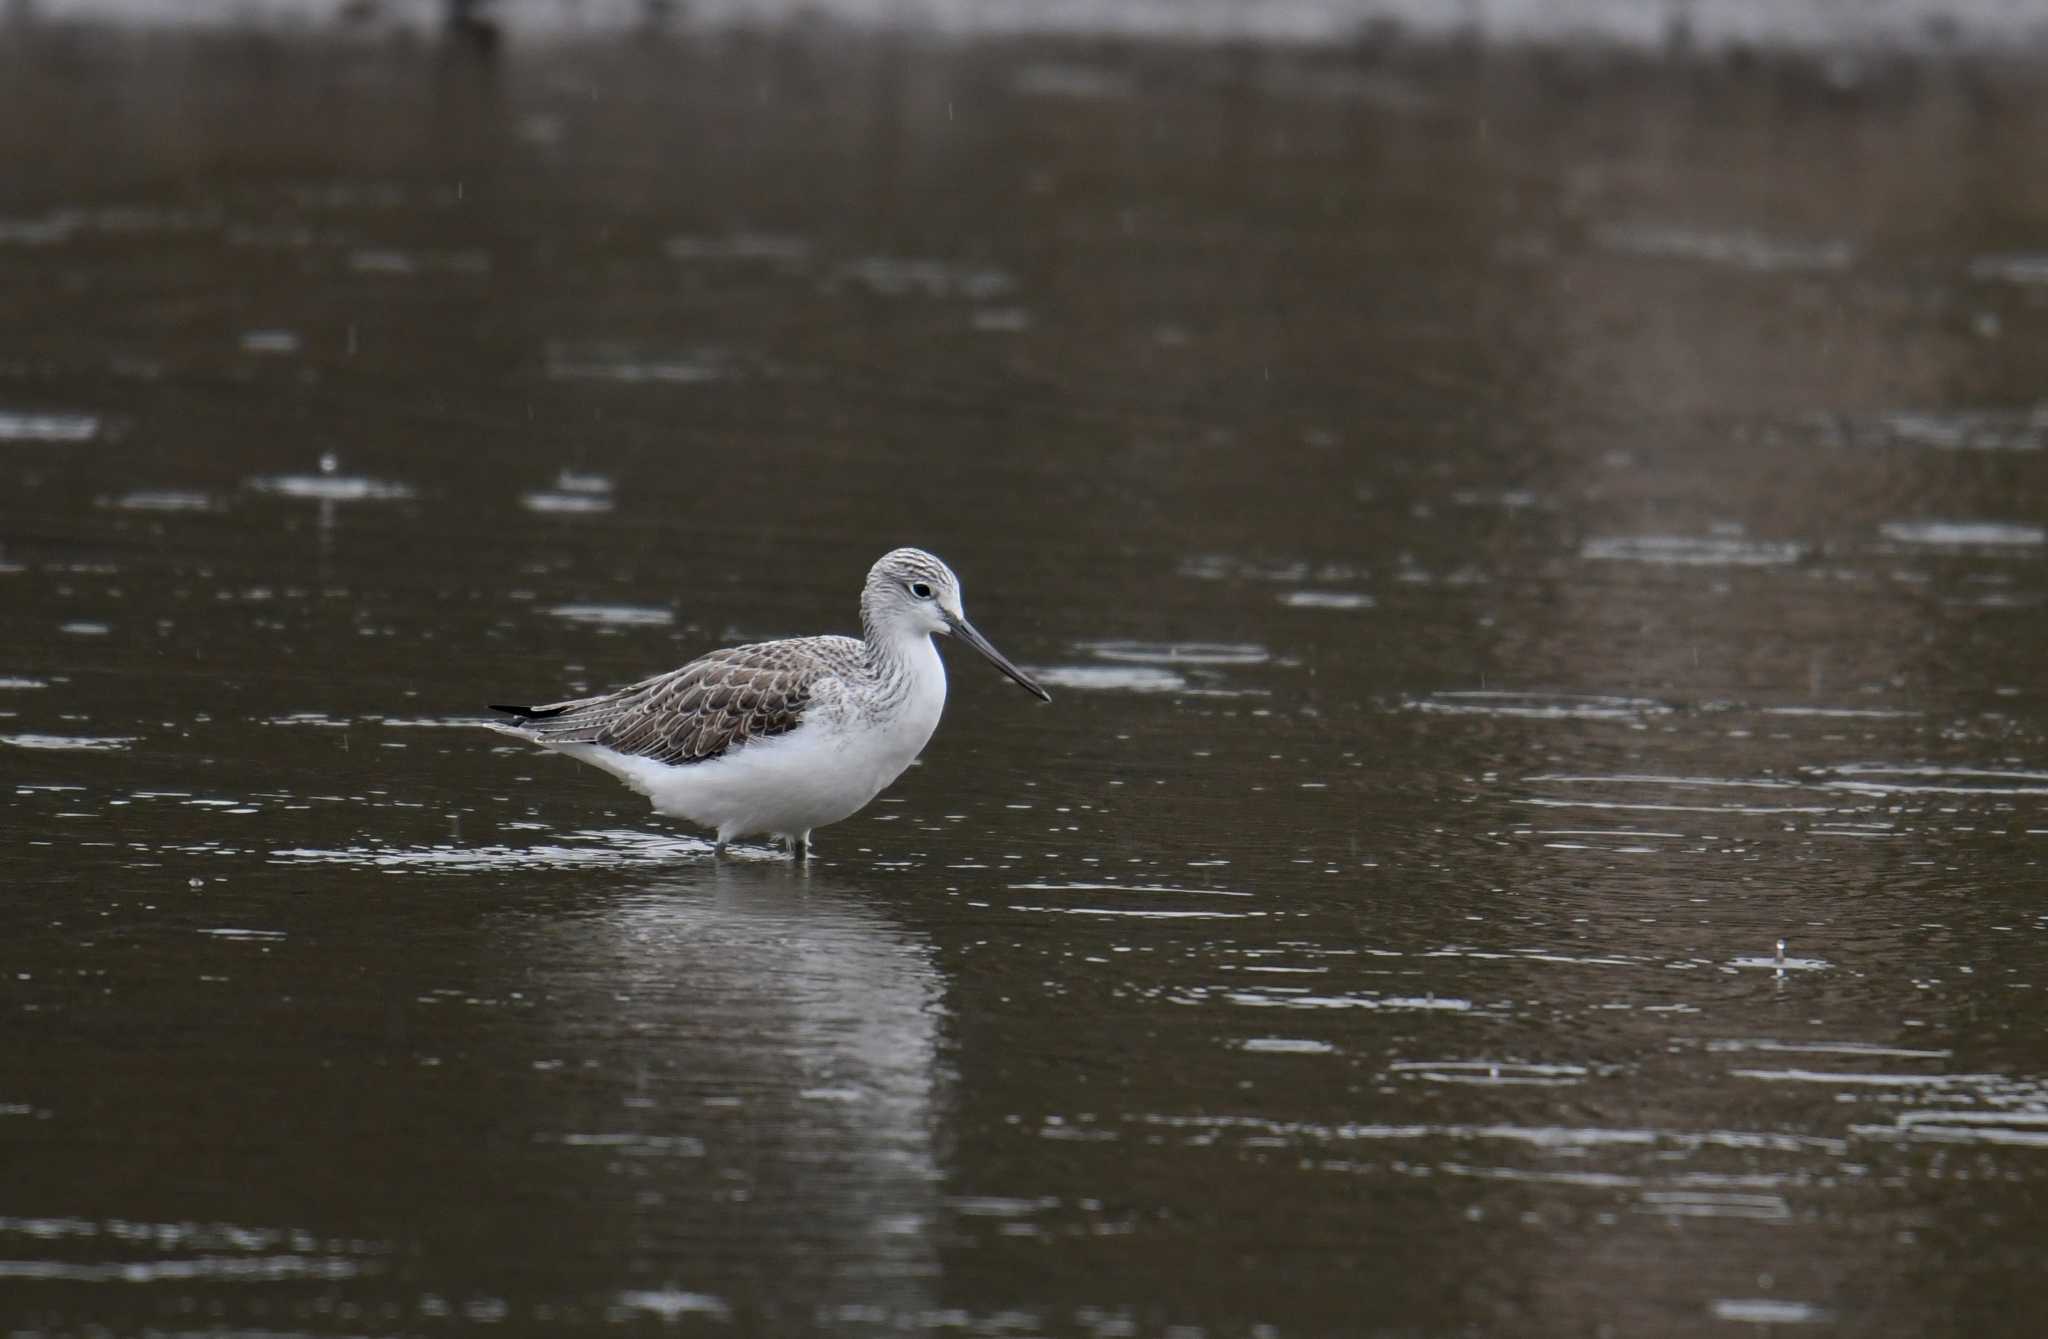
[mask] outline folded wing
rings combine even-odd
[[[824,665],[788,655],[785,643],[770,643],[715,651],[683,667],[608,694],[534,707],[492,706],[516,717],[518,726],[536,742],[547,745],[590,744],[676,766],[708,761],[755,739],[787,733],[799,726],[819,681],[830,674]]]

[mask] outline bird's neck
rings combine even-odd
[[[888,620],[873,618],[864,608],[863,613],[866,670],[875,682],[888,688],[884,696],[892,702],[907,698],[943,700],[945,689],[945,668],[931,633]]]
[[[907,626],[900,619],[889,617],[894,610],[879,600],[876,591],[871,588],[864,591],[861,603],[861,622],[868,663],[878,668],[894,663],[901,663],[915,650],[918,642],[929,641],[929,637]]]
[[[879,614],[876,591],[871,587],[864,590],[860,605],[861,626],[870,661],[874,660],[879,651],[890,639],[891,630]]]
[[[927,662],[936,657],[936,649],[929,634],[917,630],[878,628],[870,624],[866,629],[865,646],[868,665],[878,675],[918,673]]]
[[[867,671],[878,680],[894,681],[905,688],[927,692],[935,690],[942,700],[944,692],[945,668],[932,634],[920,628],[887,616],[888,610],[869,593],[864,592],[861,614]]]

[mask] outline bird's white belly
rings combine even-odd
[[[932,736],[944,704],[943,678],[934,693],[913,691],[898,712],[869,717],[856,712],[817,712],[790,733],[754,740],[716,759],[675,766],[593,745],[567,745],[561,750],[605,769],[648,797],[657,811],[717,830],[721,840],[755,834],[799,835],[850,817],[905,771]]]

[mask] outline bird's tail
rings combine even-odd
[[[522,722],[548,719],[562,715],[572,707],[575,703],[564,703],[546,706],[529,706],[498,704],[488,704],[489,709],[507,714]]]
[[[593,742],[611,716],[604,709],[632,689],[616,693],[536,705],[491,704],[492,710],[504,713],[513,719],[483,723],[500,732],[545,745]]]
[[[543,725],[569,709],[567,705],[526,706],[503,704],[489,704],[489,710],[504,713],[510,720],[480,720],[479,724],[498,733],[531,743],[544,743]]]

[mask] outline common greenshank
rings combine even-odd
[[[515,719],[485,723],[490,728],[600,767],[648,798],[656,811],[716,830],[716,854],[735,838],[762,833],[784,839],[797,859],[809,857],[811,831],[850,817],[899,776],[920,753],[940,720],[946,694],[946,673],[932,635],[957,635],[1018,684],[1048,703],[1051,695],[985,640],[964,615],[959,579],[942,560],[918,548],[899,548],[886,554],[869,570],[861,596],[862,639],[818,635],[715,650],[681,667],[607,694],[537,706],[491,705]]]

